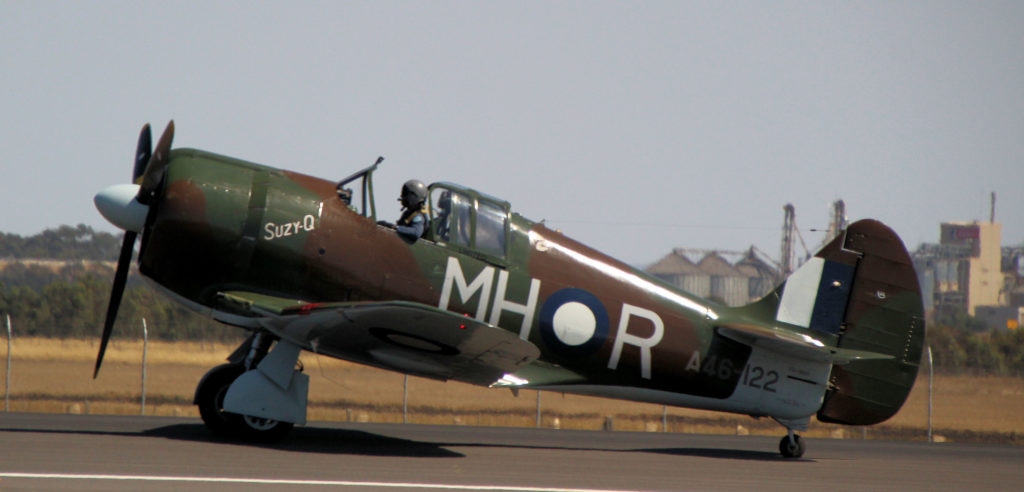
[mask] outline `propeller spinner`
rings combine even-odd
[[[94,199],[95,206],[107,220],[125,231],[103,329],[100,346],[94,371],[94,379],[98,375],[111,334],[125,286],[137,235],[145,228],[150,204],[155,202],[157,187],[162,179],[167,163],[174,132],[173,120],[168,124],[155,149],[151,149],[151,132],[149,124],[144,125],[140,133],[134,162],[132,179],[136,184],[124,184],[111,186],[97,194]]]

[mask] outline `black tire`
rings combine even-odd
[[[790,440],[789,436],[783,436],[779,445],[779,449],[782,456],[786,458],[798,458],[802,457],[805,451],[806,447],[804,442],[799,435],[793,434],[793,440]]]
[[[283,439],[293,427],[293,423],[248,416],[223,411],[224,397],[229,387],[245,370],[241,364],[223,364],[212,369],[203,377],[197,389],[196,400],[200,415],[205,425],[214,433],[222,436],[235,437],[249,442],[268,443],[276,443]]]
[[[204,423],[213,433],[224,436],[236,436],[239,416],[223,411],[223,403],[224,397],[230,384],[246,370],[239,364],[223,364],[212,369],[201,379],[196,394],[196,402],[201,417]]]

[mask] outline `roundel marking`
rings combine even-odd
[[[604,306],[596,296],[584,290],[576,288],[565,288],[554,293],[544,303],[540,312],[540,329],[543,340],[549,348],[566,355],[580,357],[590,355],[600,348],[608,338],[609,328],[608,314]]]
[[[556,309],[553,315],[552,324],[553,332],[561,343],[571,346],[578,346],[584,344],[592,338],[596,329],[596,318],[592,311],[584,304],[574,301],[563,304]]]

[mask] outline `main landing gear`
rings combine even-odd
[[[229,412],[224,409],[225,398],[231,385],[247,371],[254,370],[262,359],[267,355],[269,347],[273,340],[270,336],[259,333],[248,340],[231,357],[232,362],[215,367],[205,374],[197,388],[194,401],[205,424],[212,432],[219,435],[241,439],[245,441],[261,443],[276,443],[283,439],[293,427],[294,423],[274,419]],[[245,354],[244,359],[235,355]]]
[[[223,409],[224,399],[231,384],[246,371],[243,364],[228,363],[213,368],[202,379],[197,389],[195,400],[204,423],[214,433],[223,436],[239,438],[246,441],[264,443],[276,443],[283,439],[293,427],[292,423],[278,421],[228,412]]]

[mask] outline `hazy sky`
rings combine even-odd
[[[850,219],[877,217],[895,229],[910,247],[937,241],[940,221],[989,219],[989,192],[998,192],[997,220],[1003,223],[1004,244],[1024,243],[1024,2],[816,2],[559,2],[219,2],[36,2],[0,0],[0,231],[29,235],[57,225],[84,223],[113,232],[91,204],[94,193],[108,185],[128,181],[139,127],[150,121],[158,134],[172,117],[177,127],[175,146],[199,148],[336,180],[385,156],[377,181],[378,208],[397,218],[397,190],[407,178],[457,182],[508,200],[517,211],[630,263],[653,262],[674,247],[743,249],[752,244],[777,256],[785,203],[792,202],[809,248],[820,242],[832,200],[844,198]]]

